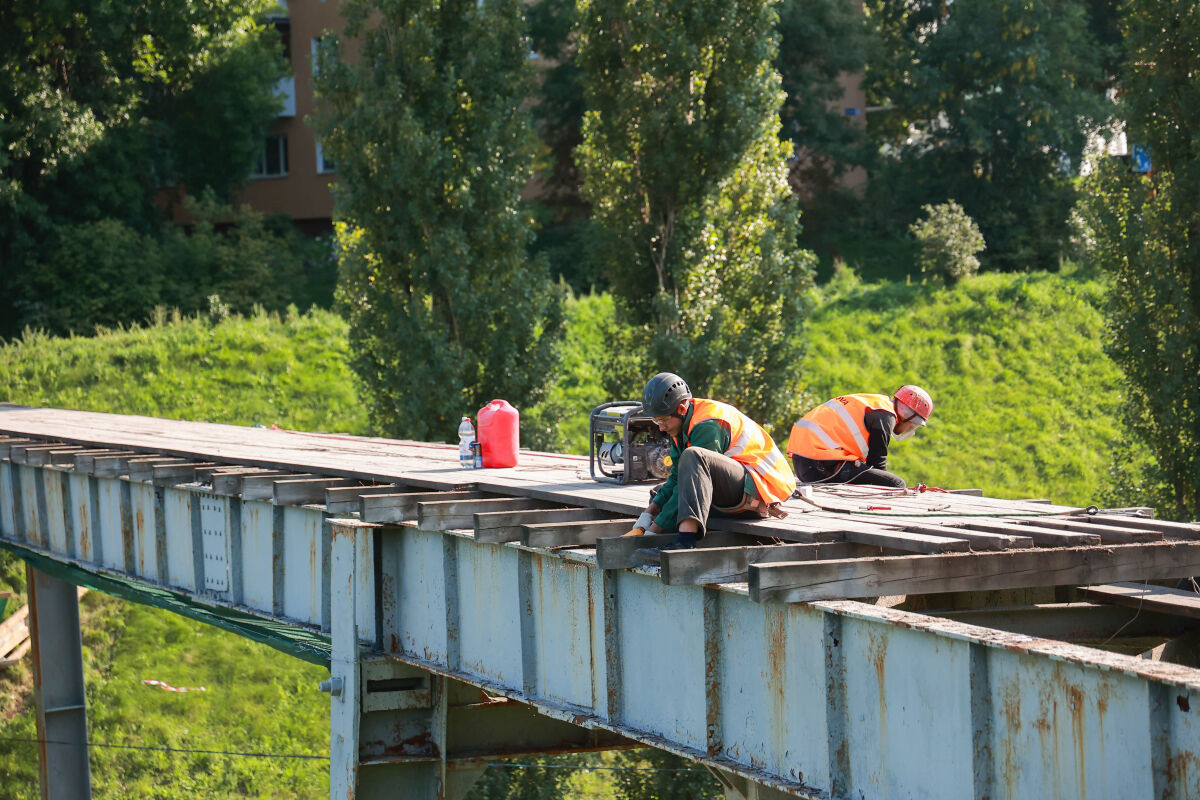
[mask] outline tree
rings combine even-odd
[[[77,248],[90,235],[102,246],[121,239],[118,227],[129,228],[129,236],[155,236],[163,230],[164,215],[159,203],[161,189],[181,182],[194,194],[208,188],[224,199],[248,177],[263,134],[280,106],[272,87],[285,70],[276,34],[255,20],[274,4],[264,0],[224,0],[183,4],[162,0],[133,4],[81,0],[55,3],[13,0],[0,4],[0,273],[0,336],[13,335],[27,324],[41,324],[40,299],[30,288],[43,280],[44,255],[62,247]]]
[[[779,140],[780,83],[772,67],[777,47],[774,6],[769,0],[701,0],[689,3],[589,0],[581,5],[580,61],[584,70],[587,105],[583,143],[577,151],[587,197],[595,208],[595,251],[607,270],[624,319],[630,326],[626,340],[615,344],[609,389],[624,394],[639,389],[647,375],[666,368],[684,375],[698,392],[725,399],[766,424],[790,424],[802,346],[798,335],[814,258],[798,248],[798,211],[786,181],[788,145]]]
[[[955,283],[958,279],[976,274],[979,267],[979,261],[976,254],[985,249],[985,242],[976,224],[957,203],[952,200],[937,206],[926,205],[922,209],[924,216],[911,225],[909,231],[921,246],[918,260],[922,272],[944,279],[949,285]]]
[[[842,76],[863,73],[873,50],[873,41],[859,7],[844,0],[786,0],[780,5],[779,18],[780,45],[777,63],[785,96],[780,112],[783,135],[793,143],[798,157],[799,180],[817,205],[829,202],[829,194],[836,191],[836,181],[852,168],[866,165],[870,158],[865,126],[857,125],[840,108],[830,106],[843,98]]]
[[[542,150],[539,155],[533,203],[539,227],[531,250],[535,254],[546,253],[552,276],[560,276],[577,292],[608,288],[604,278],[589,255],[590,208],[580,194],[580,177],[573,153],[581,141],[584,100],[581,70],[577,61],[576,23],[578,18],[575,0],[536,0],[526,5],[531,47],[538,57],[538,79],[533,94],[532,111]]]
[[[1200,16],[1193,8],[1181,13],[1177,4],[1163,0],[1135,0],[1127,5],[1123,26],[1127,56],[1118,114],[1126,120],[1128,142],[1149,148],[1154,171],[1135,175],[1126,160],[1106,159],[1088,179],[1084,209],[1092,258],[1112,275],[1110,353],[1126,374],[1128,397],[1126,423],[1154,456],[1157,468],[1167,483],[1166,513],[1183,520],[1200,517],[1200,195],[1200,86],[1194,76],[1200,57]]]
[[[548,279],[544,262],[527,258],[532,223],[519,198],[531,171],[532,131],[521,105],[529,85],[528,49],[519,0],[352,0],[345,5],[347,36],[361,39],[360,57],[353,63],[340,54],[341,44],[333,41],[323,55],[319,75],[320,129],[339,172],[337,239],[342,251],[339,299],[349,318],[353,365],[366,387],[374,425],[386,434],[440,440],[455,436],[459,417],[500,396],[521,408],[537,402],[551,379],[561,325],[561,300]]]
[[[895,156],[871,182],[872,198],[891,215],[897,227],[906,226],[919,206],[955,198],[979,225],[988,244],[987,267],[1011,270],[1055,268],[1069,238],[1068,219],[1076,197],[1071,182],[1081,160],[1085,136],[1104,115],[1100,53],[1092,37],[1088,8],[1079,0],[1049,0],[1042,2],[995,3],[990,0],[919,0],[909,3],[869,0],[867,7],[884,51],[868,71],[868,90],[874,103],[895,109],[873,124],[881,145]]]

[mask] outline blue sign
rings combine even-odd
[[[1135,173],[1149,173],[1152,169],[1151,159],[1149,150],[1143,146],[1135,144],[1131,146],[1130,152],[1131,160],[1131,171]]]

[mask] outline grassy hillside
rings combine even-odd
[[[32,335],[0,347],[0,399],[27,404],[241,424],[276,424],[299,429],[364,432],[367,419],[357,400],[354,379],[345,364],[346,324],[329,312],[232,317],[214,324],[206,319],[162,320],[158,325],[63,339]],[[323,755],[328,754],[328,697],[315,690],[328,671],[203,624],[92,592],[82,602],[90,733],[94,742],[149,747]],[[256,758],[95,747],[92,752],[94,798],[154,797],[164,800],[229,797],[272,798],[327,798],[329,765],[324,760]],[[29,699],[30,675],[25,663],[14,669],[0,671],[0,738],[33,738],[35,730]],[[0,796],[10,800],[38,798],[36,745],[0,740]],[[10,558],[0,561],[0,587],[24,589],[24,569]],[[207,689],[205,693],[171,693],[141,683],[144,679]]]
[[[1066,503],[1095,503],[1107,482],[1110,462],[1120,432],[1114,417],[1121,401],[1120,371],[1104,353],[1103,284],[1076,273],[986,274],[949,288],[891,283],[863,285],[843,272],[824,289],[824,298],[808,322],[809,351],[805,361],[806,387],[817,403],[841,393],[864,391],[888,393],[904,383],[919,383],[930,391],[936,407],[929,428],[892,448],[891,467],[910,481],[946,487],[978,487],[997,497],[1046,497]]]
[[[357,399],[355,378],[346,365],[347,341],[345,322],[331,312],[314,311],[306,314],[234,316],[213,323],[208,318],[164,319],[154,326],[102,331],[95,337],[56,338],[34,333],[0,348],[0,398],[24,404],[247,425],[274,423],[297,429],[365,433],[367,415]]]
[[[910,480],[948,487],[976,486],[999,496],[1046,496],[1068,503],[1092,503],[1104,487],[1118,432],[1113,414],[1121,400],[1117,369],[1103,354],[1102,283],[1081,274],[984,275],[950,288],[887,283],[864,284],[844,270],[822,289],[808,327],[805,385],[794,388],[812,404],[847,391],[890,391],[903,382],[919,382],[931,391],[937,407],[931,427],[893,449],[892,467]],[[346,364],[346,325],[329,312],[303,314],[162,321],[154,326],[63,340],[34,335],[0,347],[0,398],[21,403],[242,424],[274,424],[301,429],[365,432],[368,423]],[[328,752],[328,698],[314,689],[326,672],[214,628],[93,593],[83,599],[90,723],[93,741],[139,746],[311,754]],[[92,760],[96,798],[327,797],[327,762],[96,748]],[[577,452],[586,450],[586,411],[605,399],[601,384],[612,298],[587,295],[571,301],[561,378],[541,408],[528,410],[527,423],[544,425],[543,436]],[[28,669],[0,670],[0,738],[33,736]],[[37,753],[30,744],[0,740],[0,797],[36,798]],[[563,796],[612,797],[612,783],[579,772]],[[23,588],[23,570],[18,562],[0,559],[0,588]],[[174,695],[140,683],[144,678],[209,689],[204,693]],[[520,797],[519,783],[497,773],[493,797]]]

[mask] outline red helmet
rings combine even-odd
[[[893,401],[902,403],[915,412],[924,420],[928,420],[932,413],[933,403],[928,393],[923,389],[914,385],[906,385],[899,388],[894,394]]]

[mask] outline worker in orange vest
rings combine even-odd
[[[932,400],[926,390],[914,385],[904,385],[891,397],[879,394],[853,394],[836,397],[810,411],[793,426],[787,448],[800,483],[852,483],[905,488],[905,480],[888,471],[886,459],[891,438],[906,439],[927,423],[933,409]]]
[[[678,531],[677,546],[692,547],[704,534],[709,514],[758,516],[787,516],[778,506],[795,490],[795,478],[784,456],[763,428],[730,404],[694,397],[683,378],[671,373],[658,373],[645,386],[642,401],[643,410],[671,440],[671,472],[667,480],[652,493],[652,500],[627,536],[638,536],[650,532]],[[637,552],[645,561],[657,562],[652,553]]]

